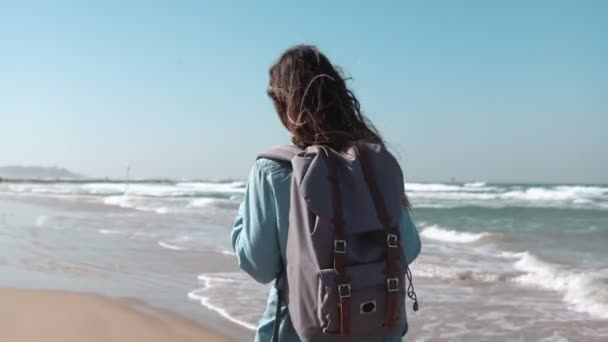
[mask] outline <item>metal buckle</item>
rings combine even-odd
[[[350,284],[339,284],[338,287],[338,293],[340,298],[346,298],[351,297],[351,288]]]
[[[387,243],[388,247],[393,248],[397,248],[398,246],[398,236],[395,234],[388,234],[387,237]]]
[[[395,292],[399,291],[399,279],[395,277],[396,278],[387,278],[387,286],[388,292]]]
[[[334,240],[334,252],[336,253],[345,254],[346,252],[346,241],[344,240]]]

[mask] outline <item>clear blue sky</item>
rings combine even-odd
[[[366,113],[397,152],[409,180],[459,180],[589,182],[608,182],[608,1],[144,1],[0,1],[0,164],[58,165],[93,176],[121,176],[127,163],[132,165],[134,175],[208,178],[245,177],[257,152],[288,139],[265,94],[268,67],[285,48],[301,42],[316,44],[353,79],[351,83]]]

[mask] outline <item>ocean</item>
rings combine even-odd
[[[405,187],[414,207],[412,214],[422,237],[423,252],[411,267],[421,307],[417,313],[409,312],[411,326],[407,341],[608,341],[608,185],[544,184],[497,184],[477,182],[473,183],[407,183]],[[136,299],[150,306],[172,310],[243,341],[251,340],[252,330],[264,307],[269,286],[257,284],[238,270],[229,242],[231,224],[246,188],[245,182],[137,182],[130,184],[94,181],[77,183],[61,182],[0,183],[0,287],[47,288],[86,291]]]

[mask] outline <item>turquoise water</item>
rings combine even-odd
[[[483,183],[453,184],[410,183],[405,186],[414,206],[413,214],[422,237],[424,252],[411,268],[423,309],[410,315],[412,326],[409,338],[416,341],[502,341],[605,341],[608,337],[608,186],[594,185],[487,184]],[[38,184],[0,183],[0,286],[62,288],[138,298],[154,305],[171,309],[194,319],[205,321],[212,317],[224,322],[237,339],[246,341],[265,305],[268,286],[256,284],[237,269],[229,247],[230,226],[245,189],[243,182],[221,183],[205,182],[144,184],[87,183],[77,184],[60,183]]]
[[[416,216],[421,223],[428,222],[460,231],[478,233],[487,233],[494,234],[493,241],[497,246],[506,250],[533,251],[540,257],[574,267],[599,269],[608,267],[608,210],[586,209],[526,208],[527,207],[501,208],[497,209],[491,208],[465,207],[450,209],[434,209],[420,208],[415,210]]]

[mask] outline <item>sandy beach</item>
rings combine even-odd
[[[224,338],[208,331],[195,323],[171,314],[139,310],[135,304],[127,300],[109,298],[96,295],[55,291],[0,289],[0,320],[2,324],[0,331],[0,341],[21,342],[128,342],[135,341],[158,342],[201,342],[229,341]]]

